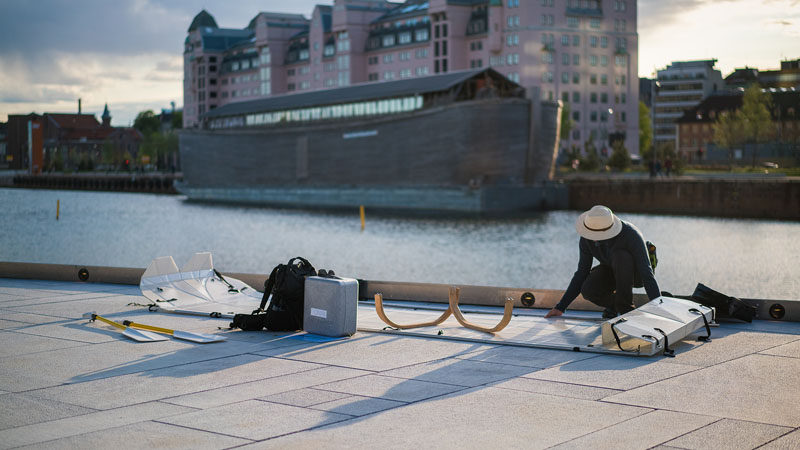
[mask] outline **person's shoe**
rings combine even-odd
[[[614,310],[610,308],[606,308],[603,312],[602,314],[602,318],[606,320],[614,318],[618,316],[617,312]]]

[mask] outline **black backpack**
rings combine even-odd
[[[756,313],[757,309],[738,298],[730,296],[717,292],[703,284],[699,283],[696,288],[690,299],[706,306],[710,306],[716,308],[716,318],[735,318],[747,322],[751,322]]]
[[[273,269],[269,277],[265,282],[265,288],[260,307],[251,314],[235,314],[231,328],[240,328],[247,331],[266,329],[272,331],[294,331],[302,328],[304,308],[304,285],[306,277],[316,275],[316,270],[307,260],[301,257],[294,257],[286,264],[280,264]],[[266,310],[264,308],[271,294],[272,298]]]

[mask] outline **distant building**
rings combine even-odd
[[[644,103],[647,107],[652,109],[652,105],[653,93],[655,84],[655,80],[647,78],[639,78],[639,100]]]
[[[0,122],[0,168],[8,168],[7,153],[7,132],[8,124],[6,123]]]
[[[9,115],[8,130],[8,151],[9,167],[16,169],[29,169],[32,157],[35,166],[34,171],[85,170],[99,166],[105,162],[110,164],[121,163],[127,153],[129,159],[136,155],[143,136],[133,128],[112,127],[110,113],[106,104],[100,123],[93,114],[74,114],[52,113],[20,115]],[[33,141],[29,146],[29,135]]]
[[[694,107],[687,110],[677,122],[678,128],[678,152],[690,162],[711,162],[724,163],[731,159],[745,163],[751,163],[753,145],[743,145],[737,149],[719,149],[714,144],[714,132],[713,125],[718,119],[720,115],[738,110],[742,105],[742,92],[710,96]],[[800,91],[785,91],[783,92],[771,92],[773,107],[771,113],[775,128],[775,135],[769,142],[761,145],[758,154],[759,160],[778,161],[784,164],[794,165],[800,162]]]
[[[717,59],[707,60],[674,62],[664,69],[657,71],[657,79],[654,87],[653,108],[653,132],[654,144],[655,148],[664,143],[668,143],[678,149],[677,134],[675,121],[683,116],[684,111],[697,105],[705,98],[722,90],[724,85],[720,71],[714,68]]]
[[[243,29],[219,28],[213,17],[203,9],[190,24],[184,50],[184,128],[201,127],[204,114],[222,105],[295,93],[344,87],[355,84],[381,82],[489,67],[546,100],[560,100],[569,105],[575,127],[561,147],[581,146],[590,139],[598,149],[607,146],[610,135],[623,139],[628,149],[638,153],[638,57],[637,4],[635,0],[569,0],[564,2],[504,0],[408,0],[400,4],[377,0],[334,0],[333,6],[317,5],[308,20],[301,15],[261,12]]]
[[[757,69],[748,67],[737,69],[731,74],[725,78],[726,87],[730,90],[743,89],[751,84],[756,83],[765,88],[770,88],[780,90],[796,90],[800,91],[800,59],[781,61],[781,68],[778,70],[772,70],[760,71]]]

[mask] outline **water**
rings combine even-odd
[[[212,251],[215,266],[222,271],[268,274],[273,266],[299,255],[307,258],[318,268],[334,269],[337,274],[367,279],[518,287],[544,289],[565,289],[577,265],[578,253],[574,222],[578,211],[558,211],[522,219],[427,219],[372,216],[367,209],[366,230],[361,232],[357,207],[348,213],[321,213],[188,203],[180,196],[96,192],[0,189],[0,261],[116,266],[145,268],[156,256],[172,255],[180,267],[196,251]],[[677,294],[690,294],[698,282],[734,296],[753,298],[797,299],[800,286],[800,223],[759,220],[742,220],[635,214],[620,214],[621,218],[633,222],[658,246],[659,264],[655,274],[661,288]],[[56,200],[60,200],[60,220],[56,221]]]

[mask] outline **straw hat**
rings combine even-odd
[[[622,223],[618,217],[612,213],[610,209],[601,205],[596,205],[589,210],[581,214],[576,221],[576,229],[579,235],[587,239],[595,241],[605,240],[615,237],[622,230]]]

